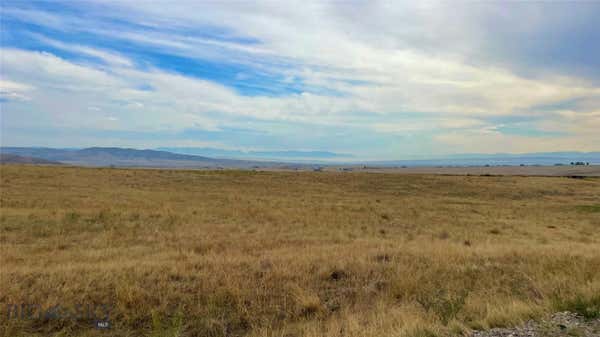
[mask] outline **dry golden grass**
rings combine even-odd
[[[110,317],[112,329],[104,332],[93,328],[90,322],[66,319],[49,321],[8,319],[4,312],[0,317],[2,336],[303,336],[313,337],[354,336],[458,336],[472,329],[511,325],[555,310],[577,310],[591,316],[598,314],[600,298],[600,179],[527,177],[430,176],[357,173],[338,173],[97,169],[1,165],[1,255],[0,304],[35,303],[47,307],[55,304],[108,303],[115,305]]]

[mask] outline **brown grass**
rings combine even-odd
[[[1,234],[0,336],[250,336],[254,337],[297,336],[446,336],[463,334],[471,329],[510,325],[556,310],[578,310],[593,316],[600,306],[600,213],[595,211],[600,201],[600,180],[530,177],[429,176],[356,173],[338,173],[97,169],[1,165],[0,170]],[[36,303],[42,306],[111,303],[114,307],[110,317],[112,328],[108,331],[95,330],[89,321],[68,319],[30,320],[8,319],[4,309],[8,303]]]

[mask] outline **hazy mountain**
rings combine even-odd
[[[2,147],[0,152],[10,154],[27,157],[34,157],[52,161],[75,165],[90,166],[111,166],[138,167],[168,167],[207,168],[224,167],[247,168],[258,166],[262,167],[279,165],[278,163],[262,162],[227,159],[219,159],[197,156],[173,153],[165,151],[149,150],[141,150],[124,148],[104,147],[96,147],[81,149],[64,149],[42,148],[12,147]]]
[[[0,153],[0,164],[8,164],[12,163],[17,164],[35,164],[56,165],[60,165],[61,163],[40,158],[16,155],[12,154],[4,153]]]
[[[352,155],[325,151],[251,151],[229,150],[210,148],[188,147],[163,147],[157,149],[160,150],[189,155],[194,155],[207,156],[215,158],[257,159],[295,159],[308,160],[312,159],[316,160],[339,159],[349,159],[353,157]]]

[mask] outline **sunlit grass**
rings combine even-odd
[[[0,303],[35,303],[46,307],[57,304],[106,303],[113,304],[111,336],[453,336],[471,329],[513,325],[548,312],[567,309],[595,315],[600,287],[600,213],[580,205],[596,205],[600,194],[600,180],[532,177],[430,176],[356,173],[339,173],[93,169],[61,167],[1,166],[1,258]],[[97,336],[108,332],[93,329],[90,322],[69,320],[7,320],[4,314],[0,318],[4,336],[32,335]]]

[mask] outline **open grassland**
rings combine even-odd
[[[517,325],[524,320],[560,310],[575,310],[592,318],[600,313],[600,180],[594,178],[441,176],[356,173],[150,170],[20,166],[6,165],[0,167],[1,236],[0,331],[3,336],[210,336],[294,337],[391,336],[421,337],[462,335],[472,329]],[[4,307],[11,303],[34,303],[42,306],[111,303],[111,330],[96,330],[88,320],[60,319],[13,319],[6,316]]]

